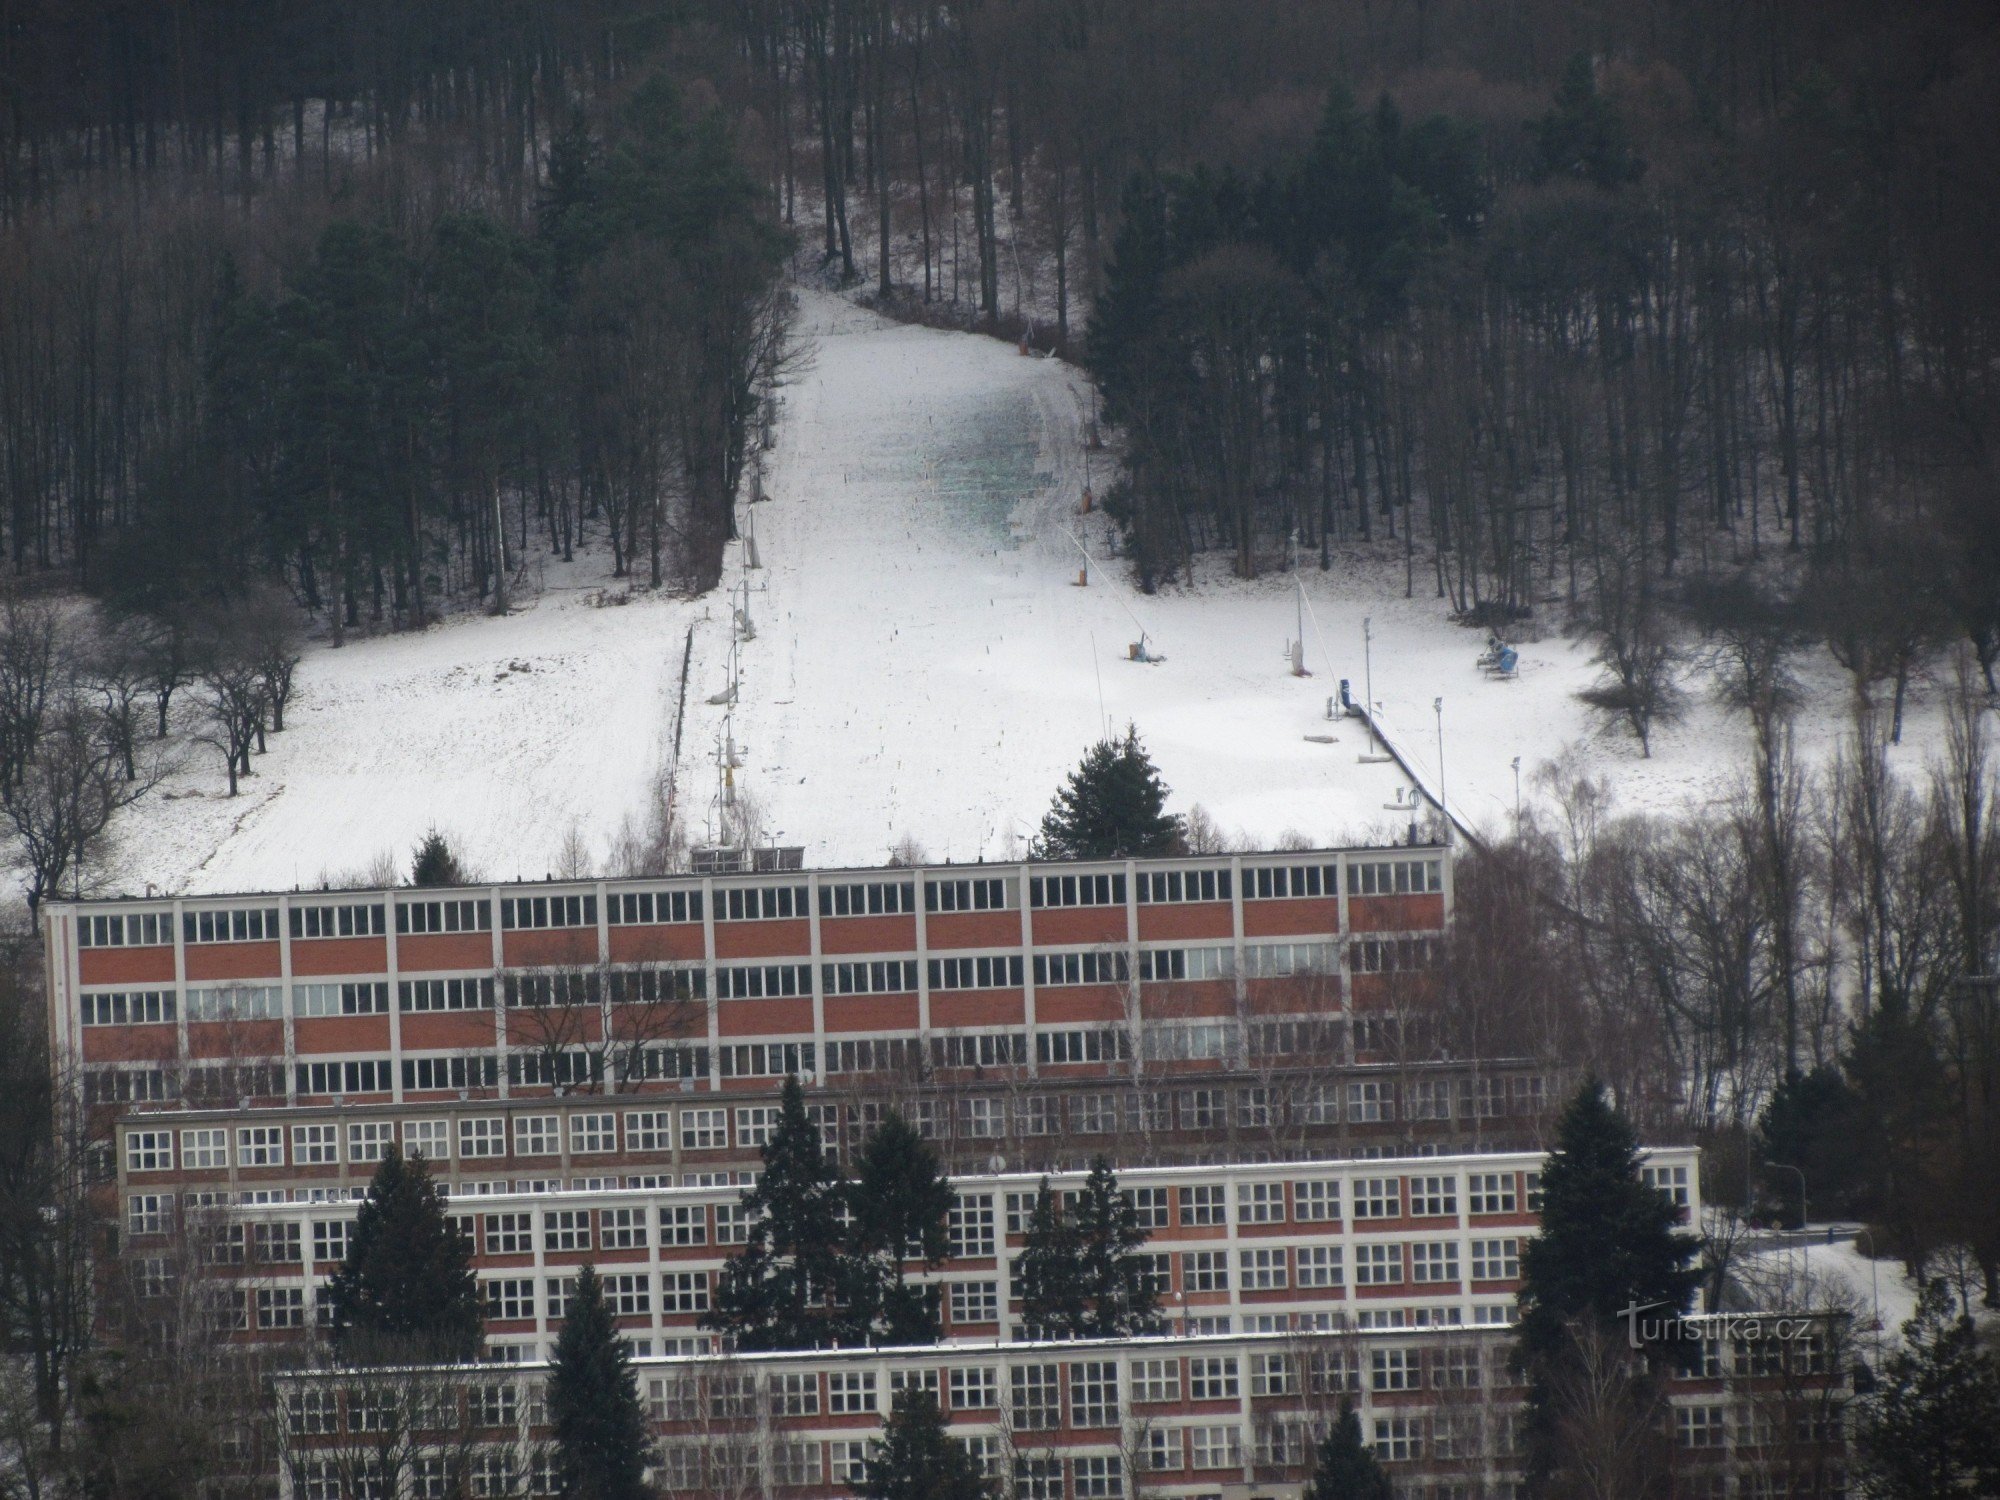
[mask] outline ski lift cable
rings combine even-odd
[[[1113,595],[1141,632],[1142,637],[1151,638],[1150,632],[1125,597],[1126,591],[1106,570],[1103,575],[1111,583]],[[1068,527],[1061,527],[1063,533],[1077,549],[1088,565],[1094,568],[1098,565],[1080,539]]]
[[[1320,624],[1302,580],[1294,566],[1293,575],[1300,599],[1304,603],[1307,615],[1314,627],[1315,636],[1320,646],[1330,675],[1335,665],[1332,654],[1327,647]]]

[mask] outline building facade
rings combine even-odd
[[[1210,1334],[1104,1342],[985,1344],[728,1357],[666,1356],[638,1360],[638,1382],[656,1429],[656,1481],[665,1494],[808,1500],[849,1494],[898,1392],[923,1388],[1002,1492],[1024,1500],[1122,1500],[1135,1495],[1292,1500],[1309,1479],[1314,1449],[1344,1404],[1357,1410],[1363,1435],[1402,1495],[1431,1500],[1516,1500],[1522,1493],[1524,1398],[1506,1327]],[[398,1372],[367,1385],[350,1375],[301,1374],[281,1381],[285,1492],[295,1500],[347,1500],[356,1494],[546,1495],[557,1489],[546,1415],[546,1367]],[[1618,1446],[1670,1471],[1677,1497],[1832,1497],[1845,1493],[1843,1318],[1695,1318],[1703,1358],[1670,1379],[1651,1434],[1617,1433]]]
[[[1494,1326],[1512,1322],[1522,1243],[1536,1232],[1542,1158],[1539,1153],[1133,1169],[1119,1179],[1149,1236],[1144,1252],[1168,1327],[1186,1335]],[[740,1186],[567,1190],[556,1186],[478,1196],[455,1191],[451,1211],[472,1246],[485,1307],[488,1357],[518,1362],[546,1357],[561,1326],[566,1299],[583,1265],[596,1266],[625,1337],[640,1354],[715,1354],[715,1339],[700,1330],[720,1268],[748,1236]],[[124,1261],[144,1284],[168,1284],[180,1255],[201,1263],[225,1312],[221,1321],[245,1341],[302,1339],[330,1317],[325,1286],[344,1260],[355,1209],[347,1201],[243,1203],[236,1192],[187,1188],[167,1162],[170,1147],[202,1152],[209,1126],[180,1126],[193,1140],[169,1141],[166,1127],[127,1135]],[[948,1340],[1006,1341],[1024,1337],[1017,1271],[1040,1182],[1063,1194],[1080,1189],[1082,1173],[1046,1177],[1016,1174],[954,1178],[947,1260],[911,1278],[933,1287]],[[1653,1149],[1643,1172],[1692,1222],[1701,1207],[1694,1148]],[[514,1127],[541,1130],[536,1116],[516,1113]]]
[[[1403,1032],[1400,1015],[1422,1002],[1450,910],[1450,869],[1442,848],[1402,847],[1144,861],[809,872],[424,890],[381,890],[47,904],[44,911],[52,1042],[60,1072],[93,1107],[256,1107],[549,1097],[553,1094],[759,1091],[792,1073],[816,1087],[887,1076],[1048,1082],[1283,1068],[1333,1068],[1436,1052]]]

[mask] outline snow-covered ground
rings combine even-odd
[[[124,819],[107,873],[113,890],[209,891],[318,884],[407,851],[430,825],[447,831],[488,879],[535,878],[555,870],[572,831],[600,855],[624,819],[639,812],[670,732],[685,629],[696,631],[679,793],[696,842],[713,814],[725,715],[742,764],[737,776],[775,842],[804,844],[808,863],[878,864],[906,836],[938,860],[1019,855],[1061,779],[1096,736],[1135,722],[1183,810],[1200,802],[1223,828],[1269,846],[1291,832],[1318,841],[1395,833],[1409,780],[1394,763],[1362,763],[1365,731],[1324,713],[1341,677],[1363,696],[1362,618],[1373,620],[1373,683],[1385,724],[1427,785],[1439,780],[1437,699],[1442,699],[1443,783],[1453,811],[1475,828],[1504,828],[1519,786],[1532,801],[1534,770],[1574,744],[1627,808],[1685,809],[1726,798],[1743,756],[1744,732],[1695,688],[1689,719],[1660,731],[1648,762],[1625,737],[1600,735],[1574,693],[1595,677],[1584,650],[1558,635],[1523,645],[1518,680],[1490,682],[1474,666],[1482,638],[1450,623],[1418,567],[1418,598],[1405,601],[1399,553],[1338,557],[1331,572],[1305,568],[1307,678],[1292,677],[1283,653],[1301,609],[1289,576],[1242,584],[1217,570],[1197,587],[1142,598],[1125,581],[1106,520],[1076,514],[1086,479],[1087,386],[1075,369],[987,338],[892,324],[828,294],[805,294],[801,330],[814,346],[811,368],[787,392],[765,475],[769,503],[747,507],[761,567],[744,571],[744,547],[732,546],[721,591],[694,602],[639,596],[620,607],[593,606],[609,566],[599,558],[550,572],[541,595],[506,619],[462,618],[425,632],[312,650],[299,671],[299,702],[239,799],[226,799],[218,758],[203,754]],[[1845,679],[1824,660],[1810,666],[1813,706],[1800,722],[1801,749],[1822,755],[1844,732]],[[745,578],[755,638],[741,644],[737,704],[710,705],[729,686],[730,612]],[[1937,715],[1920,696],[1898,762],[1915,769],[1937,740]],[[1142,629],[1160,664],[1127,659]],[[1077,537],[1096,560],[1083,588]],[[1106,460],[1090,455],[1089,476],[1103,489]]]

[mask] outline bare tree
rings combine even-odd
[[[270,720],[270,732],[279,733],[285,731],[284,713],[294,694],[294,675],[301,658],[299,614],[281,593],[268,589],[256,593],[237,614],[237,627],[244,655],[257,672]],[[260,726],[259,749],[263,746]]]
[[[239,775],[248,775],[250,750],[263,724],[268,705],[266,681],[262,666],[236,642],[221,642],[199,676],[205,693],[197,740],[224,753],[230,796],[237,796]]]
[[[0,795],[13,792],[38,744],[54,698],[60,695],[66,656],[57,610],[45,601],[29,600],[10,590],[0,600]]]
[[[82,874],[117,812],[148,792],[160,779],[156,767],[127,779],[122,750],[106,737],[103,716],[79,695],[69,692],[48,710],[34,743],[0,795],[0,809],[26,848],[29,872],[27,896],[31,912],[67,878],[81,895]]]
[[[695,994],[695,972],[665,964],[611,965],[578,962],[511,972],[504,979],[509,1047],[522,1061],[526,1081],[553,1088],[557,1094],[597,1094],[617,1085],[686,1076],[685,1060],[672,1057],[670,1043],[706,1034],[706,1005]]]

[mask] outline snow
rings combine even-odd
[[[355,875],[385,852],[402,859],[429,826],[446,831],[486,879],[559,873],[566,839],[602,855],[623,819],[640,812],[671,731],[684,631],[695,629],[679,795],[697,843],[713,818],[725,716],[768,839],[804,846],[809,865],[880,864],[905,836],[935,859],[1019,858],[1055,788],[1094,738],[1134,722],[1183,810],[1199,802],[1227,832],[1268,847],[1293,834],[1317,843],[1401,835],[1410,778],[1394,763],[1362,763],[1363,726],[1324,715],[1342,677],[1363,697],[1362,620],[1372,618],[1374,691],[1385,727],[1419,776],[1473,829],[1503,831],[1520,794],[1532,804],[1535,769],[1576,744],[1585,765],[1614,783],[1619,807],[1681,812],[1726,801],[1744,758],[1745,732],[1694,684],[1688,720],[1659,731],[1650,761],[1624,736],[1601,734],[1575,694],[1596,676],[1583,647],[1558,635],[1523,641],[1518,679],[1491,682],[1474,665],[1484,638],[1449,622],[1418,561],[1415,598],[1405,599],[1400,543],[1337,556],[1330,572],[1304,560],[1306,679],[1292,676],[1284,654],[1301,610],[1290,575],[1235,581],[1218,560],[1194,586],[1142,597],[1130,587],[1107,519],[1077,514],[1087,478],[1103,491],[1110,460],[1084,451],[1089,389],[1077,369],[980,336],[894,324],[824,292],[801,297],[811,365],[784,394],[774,448],[765,454],[768,503],[743,507],[762,567],[731,546],[720,590],[693,602],[639,592],[620,607],[594,607],[609,568],[600,556],[549,569],[540,593],[511,615],[312,649],[298,672],[299,701],[239,798],[226,799],[218,757],[202,751],[121,823],[106,888],[198,892],[308,886]],[[1845,680],[1829,660],[1814,661],[1798,741],[1807,757],[1823,756],[1844,732]],[[709,705],[729,685],[730,609],[746,576],[755,638],[742,643],[736,706]],[[1897,763],[1914,770],[1940,738],[1936,710],[1919,695]],[[1127,659],[1142,629],[1159,664]],[[1078,588],[1079,543],[1095,560]]]

